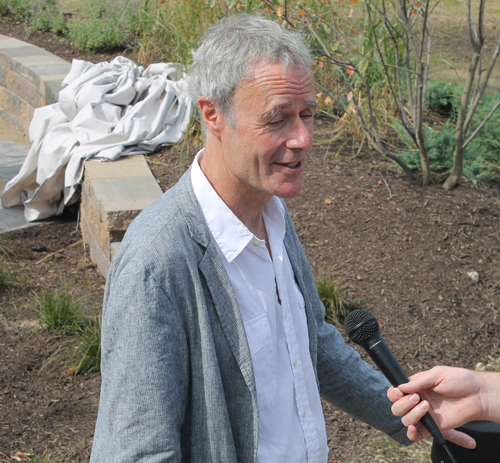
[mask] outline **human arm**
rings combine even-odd
[[[359,420],[364,422],[385,433],[402,445],[409,445],[410,442],[406,435],[406,430],[399,417],[391,417],[391,404],[386,396],[386,392],[390,385],[387,379],[361,358],[359,354],[351,347],[346,345],[344,340],[338,331],[330,325],[326,324],[324,328],[320,330],[318,341],[318,375],[320,383],[320,390],[322,398]],[[331,334],[326,332],[332,330]]]
[[[176,310],[162,288],[141,265],[139,261],[133,261],[108,276],[103,312],[102,333],[102,376],[101,397],[92,453],[91,463],[137,463],[178,462],[182,461],[181,448],[181,430],[186,414],[189,359],[185,335]]]
[[[430,410],[436,422],[442,431],[445,438],[459,445],[472,449],[475,445],[474,440],[462,433],[453,430],[469,421],[480,420],[487,420],[500,422],[500,373],[476,372],[465,369],[441,366],[412,376],[409,382],[398,387],[389,389],[388,396],[393,403],[392,410],[396,416],[401,416],[404,425],[408,427],[408,437],[415,442],[421,440],[430,435],[424,427],[417,427],[420,418]]]

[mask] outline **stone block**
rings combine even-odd
[[[23,126],[27,125],[28,127],[31,122],[33,115],[34,111],[34,107],[29,104],[21,98],[16,95],[5,88],[0,86],[0,108],[18,118],[23,122]]]
[[[6,122],[8,126],[13,128],[24,135],[28,139],[29,126],[28,126],[20,119],[9,112],[0,107],[0,119]]]
[[[104,179],[130,177],[148,177],[153,175],[143,155],[136,155],[134,156],[124,156],[113,162],[105,162],[93,160],[90,160],[85,163],[85,175],[90,179]]]
[[[5,83],[4,87],[12,93],[16,95],[35,108],[42,106],[46,104],[46,100],[45,96],[41,94],[38,88],[37,88],[31,83],[11,70],[5,69]]]
[[[110,266],[111,260],[104,252],[99,245],[92,234],[89,228],[89,223],[82,218],[81,225],[82,233],[84,240],[85,244],[88,246],[90,254],[90,258],[98,268],[98,269],[103,276],[106,277]]]
[[[98,218],[88,194],[88,185],[84,180],[82,187],[82,200],[80,209],[81,225],[83,238],[85,242],[89,247],[90,255],[91,260],[96,264],[102,275],[106,277],[110,263],[123,237],[124,232],[111,232],[106,229],[103,224]]]
[[[86,223],[87,231],[92,235],[93,239],[109,260],[110,256],[110,249],[111,235],[99,219],[89,195],[89,187],[85,181],[82,185],[81,206],[81,221]],[[88,239],[84,236],[85,242]]]
[[[86,161],[84,179],[82,184],[81,221],[84,240],[89,246],[91,259],[98,267],[101,273],[106,276],[111,261],[118,249],[121,241],[130,223],[141,211],[162,194],[161,190],[150,170],[143,155],[123,157],[114,162]]]
[[[115,162],[106,162],[86,161],[85,166],[85,175],[89,182],[89,195],[98,219],[108,231],[120,231],[125,232],[129,225],[140,212],[161,196],[162,191],[152,174],[143,155],[137,156],[127,156]]]

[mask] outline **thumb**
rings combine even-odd
[[[459,431],[453,430],[446,431],[442,431],[443,437],[447,440],[467,449],[474,449],[476,446],[476,442],[473,438],[466,434]]]

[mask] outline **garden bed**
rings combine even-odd
[[[370,311],[378,318],[384,337],[409,374],[441,363],[472,368],[478,362],[486,363],[500,356],[498,313],[500,304],[500,184],[462,184],[451,192],[444,191],[438,181],[425,188],[409,181],[370,151],[354,158],[357,148],[333,143],[326,155],[326,145],[315,146],[308,160],[303,193],[287,203],[297,231],[315,274],[333,276],[343,283],[358,306]],[[97,410],[100,380],[98,372],[68,377],[65,356],[42,368],[66,340],[64,336],[39,329],[34,292],[66,288],[77,296],[84,296],[84,306],[89,315],[98,315],[102,298],[104,281],[86,255],[76,228],[76,215],[69,212],[64,219],[49,220],[39,226],[1,236],[2,265],[12,278],[0,290],[0,370],[0,461],[11,461],[17,452],[51,456],[45,462],[88,461]],[[424,443],[404,449],[394,446],[380,434],[325,404],[325,412],[331,461],[345,463],[386,462],[409,463],[429,461],[430,446]],[[174,184],[190,163],[197,149],[185,146],[148,157],[154,175],[164,190]],[[124,50],[88,56],[75,50],[52,34],[35,32],[27,40],[67,59],[109,60]],[[23,24],[1,23],[0,33],[25,40]],[[332,131],[331,123],[325,118],[316,124],[316,139],[326,139]],[[479,282],[475,284],[468,275],[471,270],[479,272]]]

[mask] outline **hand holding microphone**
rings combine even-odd
[[[363,310],[355,310],[346,317],[345,326],[348,337],[354,342],[362,346],[376,365],[394,387],[398,386],[409,381],[407,376],[392,353],[380,334],[377,320],[369,313]],[[450,458],[451,463],[456,463],[446,444],[446,442],[434,420],[428,412],[420,420],[432,436],[437,444],[443,447]]]

